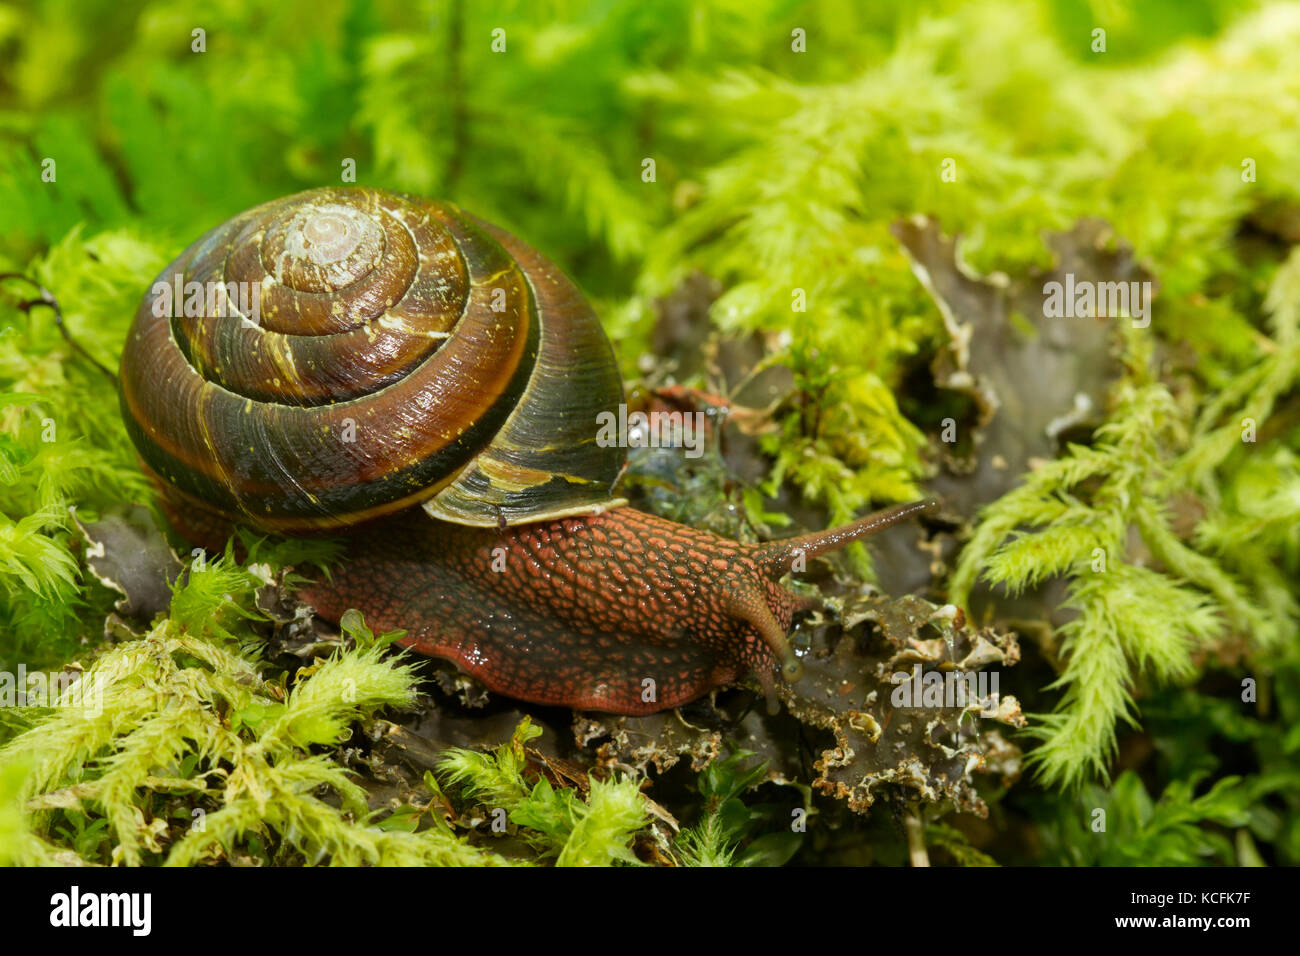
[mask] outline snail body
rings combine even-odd
[[[535,702],[634,715],[676,706],[752,672],[773,702],[776,676],[797,680],[801,667],[786,638],[795,611],[812,605],[778,584],[795,558],[829,551],[930,507],[925,502],[888,509],[839,529],[751,547],[637,511],[614,495],[625,452],[596,442],[597,420],[623,400],[612,349],[588,303],[558,269],[520,240],[449,205],[373,189],[335,188],[309,191],[251,209],[204,235],[166,269],[139,309],[122,356],[121,405],[129,433],[177,531],[199,544],[219,544],[233,522],[280,533],[350,533],[346,557],[330,576],[300,592],[326,620],[357,607],[374,630],[407,630],[403,644],[453,662],[497,692]],[[227,306],[196,315],[167,314],[156,292],[197,282]],[[258,315],[250,315],[240,282],[259,287]]]

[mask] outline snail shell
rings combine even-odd
[[[433,518],[474,526],[512,525],[601,511],[624,502],[611,497],[625,457],[622,449],[596,445],[597,416],[622,402],[622,386],[610,344],[585,298],[553,264],[519,239],[446,203],[371,188],[320,188],[257,206],[204,234],[163,271],[137,312],[121,358],[121,404],[128,431],[145,465],[174,504],[275,531],[296,532],[354,524],[420,503]],[[196,287],[203,297],[200,308],[190,308]]]

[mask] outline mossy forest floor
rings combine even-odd
[[[1300,861],[1300,185],[1300,6],[1291,3],[831,2],[372,5],[352,2],[226,3],[197,23],[182,3],[82,1],[11,10],[0,18],[0,271],[29,277],[0,284],[0,862],[26,864],[1180,864],[1292,865]],[[267,199],[339,181],[354,168],[358,183],[447,198],[529,240],[578,279],[612,335],[634,403],[727,415],[699,460],[649,449],[633,453],[626,489],[639,507],[749,540],[839,523],[873,506],[933,493],[942,513],[807,571],[798,586],[829,600],[795,629],[812,672],[774,718],[747,687],[650,719],[577,715],[488,696],[447,668],[404,654],[351,615],[338,633],[314,626],[293,600],[294,583],[337,560],[339,543],[246,539],[222,556],[190,556],[174,590],[135,555],[166,557],[109,377],[65,342],[39,289],[55,297],[72,335],[97,362],[114,367],[136,305],[163,264],[212,225]],[[997,676],[997,706],[900,708],[889,675],[919,666]],[[1121,283],[1150,295],[1100,320],[1054,309],[1051,290],[1066,283]]]

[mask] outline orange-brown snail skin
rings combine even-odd
[[[353,528],[344,562],[302,594],[328,620],[357,607],[373,629],[406,629],[406,645],[452,661],[497,692],[536,702],[635,715],[674,706],[753,672],[771,696],[775,675],[797,680],[800,666],[785,637],[795,611],[809,604],[778,585],[798,549],[805,557],[831,550],[931,506],[923,502],[887,510],[845,527],[790,541],[748,546],[634,510],[612,496],[624,453],[596,442],[598,415],[616,410],[623,392],[610,345],[590,307],[558,269],[521,241],[446,204],[367,188],[313,190],[255,208],[206,234],[170,265],[141,306],[123,352],[121,401],[127,427],[179,530],[206,545],[232,521],[287,534]],[[220,289],[194,316],[159,307],[161,289],[185,289]],[[243,296],[238,283],[257,284],[261,298]]]

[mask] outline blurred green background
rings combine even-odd
[[[827,206],[821,230],[845,227],[832,214],[852,210],[869,221],[926,208],[942,213],[949,227],[994,229],[1015,211],[1018,227],[1061,225],[1087,205],[1162,205],[1171,222],[1148,224],[1153,254],[1175,239],[1180,203],[1210,202],[1226,187],[1214,182],[1187,188],[1201,152],[1247,145],[1261,163],[1295,145],[1293,77],[1281,76],[1283,37],[1259,38],[1258,63],[1190,59],[1183,73],[1140,74],[1172,46],[1200,49],[1254,5],[1235,2],[1045,0],[1004,4],[731,0],[712,2],[312,2],[207,4],[53,1],[0,6],[0,228],[6,253],[19,262],[84,223],[88,231],[132,225],[161,240],[182,242],[244,208],[303,188],[338,182],[343,159],[355,159],[358,182],[448,198],[531,239],[600,295],[627,296],[651,257],[663,275],[667,251],[655,255],[667,229],[675,254],[705,233],[671,229],[684,213],[727,198],[773,217],[788,212],[790,253],[799,256],[808,207]],[[1145,198],[1128,194],[1148,176],[1144,153],[1173,179]],[[942,192],[934,168],[949,154],[962,161],[957,187]],[[39,160],[56,158],[58,183],[41,184]],[[657,160],[657,183],[640,180],[644,156]],[[1105,54],[1090,51],[1095,26],[1108,30]],[[794,29],[806,31],[807,53],[791,51]],[[206,53],[191,51],[194,29],[206,30]],[[492,52],[493,30],[505,31],[505,52]],[[1231,112],[1198,117],[1208,104]],[[995,202],[1007,212],[978,218]],[[1246,64],[1260,75],[1232,76]]]
[[[812,382],[833,366],[857,376],[856,394],[840,383],[829,396],[851,409],[841,430],[870,433],[856,445],[825,449],[857,473],[789,465],[839,519],[866,502],[915,492],[924,408],[894,409],[893,391],[942,326],[887,227],[901,215],[935,213],[946,231],[966,234],[965,256],[984,271],[1046,263],[1042,233],[1093,215],[1108,219],[1162,282],[1162,333],[1205,352],[1207,381],[1217,386],[1253,354],[1249,313],[1263,298],[1267,273],[1244,280],[1230,242],[1250,209],[1296,198],[1295,160],[1300,154],[1300,82],[1290,60],[1300,7],[1221,2],[1036,0],[1010,3],[804,2],[785,0],[694,2],[220,2],[197,11],[182,3],[56,2],[0,5],[0,265],[19,271],[78,227],[77,241],[131,239],[96,254],[138,275],[150,253],[168,259],[205,230],[257,202],[340,180],[345,164],[355,165],[356,182],[449,199],[523,237],[566,268],[596,302],[631,377],[655,320],[650,304],[698,268],[722,284],[711,318],[727,334],[759,329],[787,332],[785,361]],[[125,326],[89,322],[108,359]],[[812,310],[795,321],[788,305],[792,288],[805,288]],[[57,181],[41,181],[43,160],[56,162]],[[1255,182],[1242,182],[1245,157],[1259,169]],[[1233,295],[1209,297],[1228,273]],[[205,31],[205,53],[192,51],[196,29]],[[655,161],[655,182],[641,178],[645,160]],[[946,160],[955,163],[955,182],[939,175]]]

